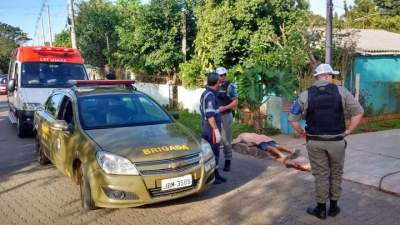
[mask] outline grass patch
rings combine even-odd
[[[186,111],[178,110],[169,110],[170,112],[177,113],[179,114],[179,118],[178,121],[190,130],[197,136],[200,137],[201,135],[202,128],[201,127],[201,116],[198,114],[194,113],[190,113]],[[234,121],[233,126],[233,138],[237,137],[240,133],[247,132],[253,133],[256,131],[255,130],[254,126],[243,124]],[[263,133],[267,135],[275,135],[280,133],[279,129],[271,128],[266,128]]]
[[[370,122],[361,125],[356,128],[353,133],[357,133],[372,132],[385,130],[394,129],[400,129],[400,119],[388,119],[390,120],[386,120]]]

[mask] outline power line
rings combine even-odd
[[[39,42],[39,32],[38,34],[39,25],[41,21],[42,17],[45,7],[45,6],[47,2],[47,0],[44,0],[41,7],[39,14],[36,20],[35,30],[34,35],[34,39],[33,43],[35,43],[35,41],[39,44],[40,40]],[[43,39],[43,44],[45,40],[44,41],[44,36]],[[44,29],[43,27],[41,28]],[[42,25],[43,26],[43,22]]]

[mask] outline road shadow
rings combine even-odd
[[[24,170],[37,169],[38,164],[36,162],[36,154],[34,150],[34,141],[33,137],[29,138],[18,138],[16,132],[16,126],[11,124],[8,118],[8,107],[0,107],[0,128],[1,132],[0,141],[0,182],[6,181],[8,177],[13,175]]]

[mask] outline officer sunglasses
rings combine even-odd
[[[227,76],[225,75],[227,74],[221,74],[218,76],[223,77]]]

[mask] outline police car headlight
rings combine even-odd
[[[31,111],[42,110],[43,108],[42,104],[38,103],[23,103],[23,110]]]
[[[96,158],[99,165],[103,170],[104,172],[108,174],[125,175],[139,175],[139,173],[135,166],[132,162],[127,159],[123,157],[106,152],[102,151],[98,151],[96,154]]]
[[[212,149],[209,143],[203,139],[201,141],[201,158],[202,162],[206,162],[213,158],[214,156]]]

